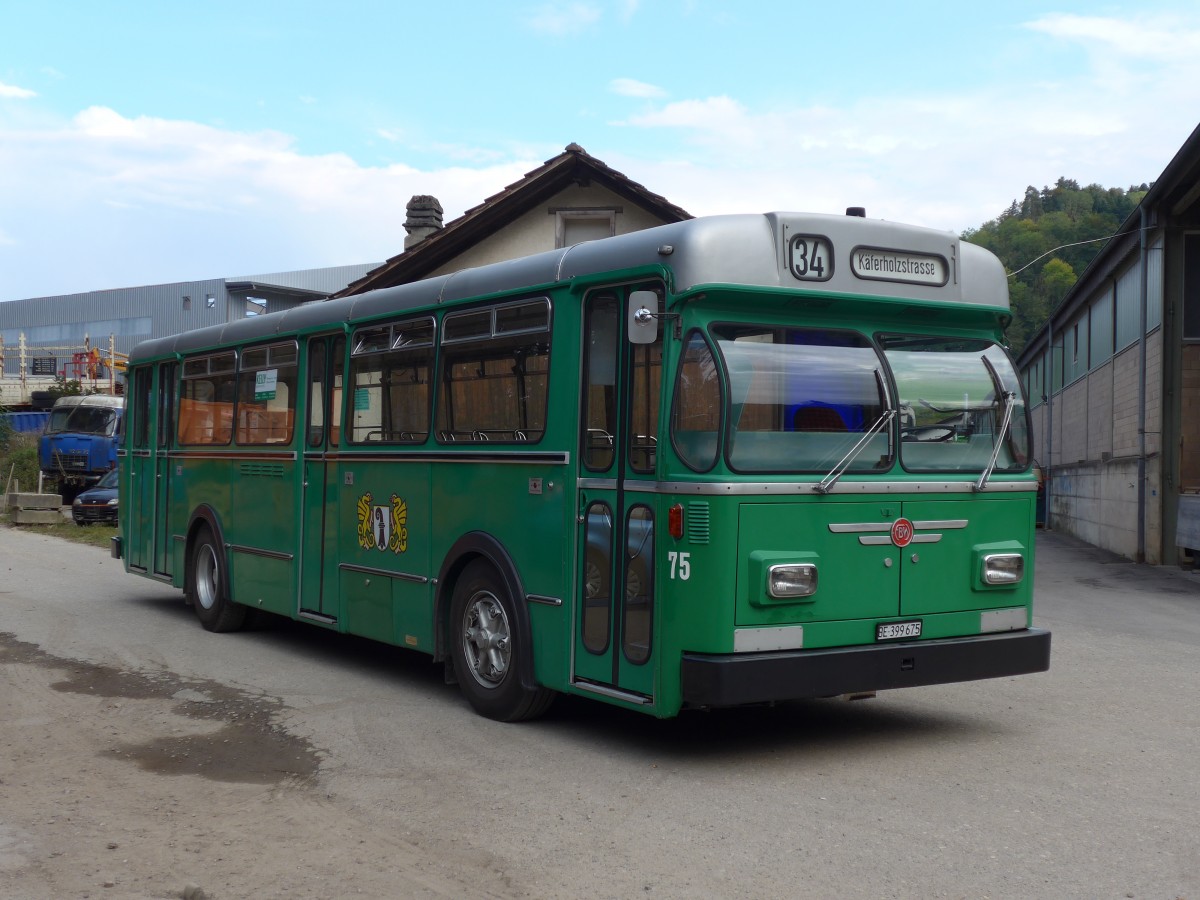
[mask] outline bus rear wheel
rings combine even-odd
[[[516,629],[513,602],[493,567],[485,561],[477,560],[467,566],[456,584],[452,597],[450,617],[450,650],[459,686],[471,706],[481,715],[500,721],[520,721],[534,718],[544,713],[554,699],[554,692],[542,687],[530,689],[522,685],[519,673],[530,652],[522,636]]]
[[[203,627],[212,632],[226,632],[239,630],[245,622],[247,608],[231,601],[228,596],[223,553],[211,530],[205,527],[197,534],[193,547],[187,575],[186,595]]]

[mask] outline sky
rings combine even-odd
[[[573,143],[694,215],[779,210],[839,213],[863,205],[870,216],[962,232],[997,217],[1029,186],[1051,185],[1061,176],[1121,189],[1155,179],[1200,121],[1200,3],[1190,0],[970,3],[777,0],[449,0],[420,4],[398,0],[141,2],[0,0],[0,300],[381,261],[403,250],[405,205],[414,194],[435,194],[450,221]]]

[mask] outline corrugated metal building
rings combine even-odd
[[[10,378],[21,375],[17,346],[22,334],[34,357],[55,358],[55,371],[61,371],[69,353],[38,348],[82,348],[85,336],[102,351],[108,351],[110,334],[114,337],[115,351],[126,354],[139,342],[264,313],[283,310],[313,300],[323,300],[378,266],[379,262],[309,270],[125,288],[12,301],[0,303],[0,338],[3,342],[3,375]]]

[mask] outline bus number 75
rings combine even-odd
[[[670,579],[688,580],[690,577],[690,552],[668,551],[668,558],[670,565]]]

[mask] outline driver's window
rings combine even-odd
[[[585,325],[586,347],[584,401],[584,430],[581,437],[583,465],[588,471],[605,472],[612,467],[615,456],[615,438],[617,415],[617,392],[618,346],[620,305],[616,296],[610,292],[590,295],[585,310]]]

